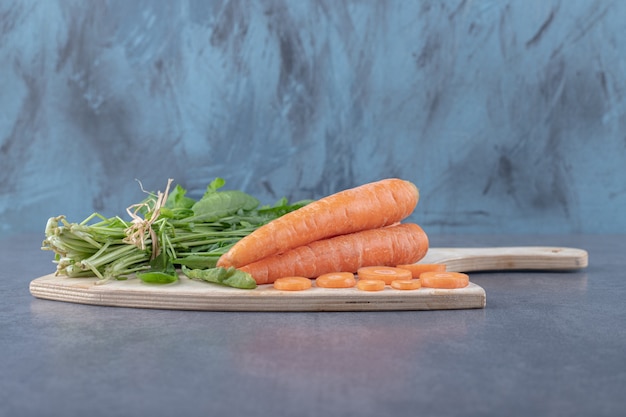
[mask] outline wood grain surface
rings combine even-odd
[[[425,288],[407,291],[393,289],[388,286],[381,292],[367,292],[356,289],[333,289],[313,287],[309,290],[294,292],[275,290],[272,285],[261,285],[253,290],[242,290],[191,280],[183,276],[177,283],[162,285],[146,284],[136,279],[99,284],[97,278],[70,278],[50,274],[30,281],[30,292],[34,297],[51,300],[84,304],[120,307],[189,310],[228,311],[361,311],[461,309],[482,308],[486,307],[486,294],[483,288],[471,282],[467,288],[449,290]],[[464,272],[498,270],[572,270],[587,267],[588,254],[582,249],[551,247],[501,247],[497,248],[431,248],[421,263],[446,263],[448,270]]]

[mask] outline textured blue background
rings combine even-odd
[[[527,0],[373,1],[362,0],[166,1],[1,0],[0,15],[0,232],[41,231],[48,217],[63,214],[78,222],[94,211],[107,215],[124,214],[125,207],[144,198],[136,178],[149,190],[162,190],[170,176],[197,197],[215,176],[225,177],[228,188],[243,189],[268,204],[285,195],[292,199],[315,198],[382,177],[398,176],[417,183],[422,198],[412,219],[432,233],[626,233],[626,1]]]

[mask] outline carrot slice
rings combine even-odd
[[[406,269],[412,272],[412,278],[419,278],[421,273],[426,272],[446,272],[446,264],[424,264],[416,263],[414,264],[409,264],[397,265],[396,268]]]
[[[469,285],[469,276],[466,274],[458,272],[423,272],[420,276],[421,285],[424,287],[449,289],[463,288]]]
[[[404,279],[400,280],[395,280],[391,282],[391,287],[395,289],[402,290],[415,290],[421,288],[421,281],[418,279]]]
[[[359,279],[366,280],[382,280],[386,284],[391,284],[392,281],[402,279],[411,279],[412,275],[411,271],[394,267],[382,266],[370,266],[358,268],[357,272]]]
[[[350,288],[356,286],[356,280],[353,273],[347,272],[334,272],[330,273],[324,274],[316,278],[315,282],[318,287],[327,288]]]
[[[299,291],[308,289],[312,287],[312,282],[309,278],[293,276],[294,277],[284,277],[276,279],[273,284],[274,288],[279,290],[290,291]]]
[[[385,286],[385,282],[382,280],[358,280],[356,285],[359,290],[366,291],[380,291],[384,290]]]

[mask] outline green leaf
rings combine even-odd
[[[153,284],[166,284],[175,282],[178,280],[178,276],[175,267],[167,255],[165,251],[163,251],[154,259],[150,261],[150,268],[143,272],[139,272],[136,274],[143,282]]]
[[[233,267],[225,268],[220,267],[207,269],[190,269],[184,266],[183,265],[182,271],[188,278],[242,289],[253,289],[257,286],[256,282],[251,275],[243,271],[237,269]]]
[[[171,209],[189,209],[197,202],[193,199],[185,196],[187,191],[181,185],[177,185],[169,194],[164,207]]]
[[[141,280],[142,282],[150,284],[168,284],[176,282],[179,278],[177,276],[168,274],[163,272],[154,271],[152,272],[147,272],[137,273],[137,275]]]
[[[194,216],[187,221],[198,221],[211,222],[216,221],[223,217],[232,215],[237,213],[241,210],[248,211],[254,209],[259,205],[259,201],[245,192],[234,190],[224,191],[207,194],[192,206]]]
[[[175,262],[179,265],[183,265],[189,268],[196,269],[200,269],[213,268],[216,266],[219,255],[210,256],[194,255],[188,255],[180,258],[177,258]]]
[[[260,215],[271,219],[279,217],[285,214],[303,207],[314,200],[302,200],[295,203],[289,205],[286,200],[279,200],[275,206],[269,207],[264,207],[259,209],[258,212]]]
[[[207,191],[205,192],[205,196],[208,194],[214,193],[225,185],[225,181],[223,178],[217,177],[207,186]]]

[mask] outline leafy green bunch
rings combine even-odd
[[[170,181],[164,193],[150,194],[143,202],[130,206],[127,211],[133,220],[125,220],[118,216],[107,218],[97,213],[92,214],[80,223],[71,223],[63,216],[52,217],[47,221],[42,249],[55,251],[56,274],[71,277],[98,277],[102,283],[112,279],[123,280],[136,276],[148,283],[171,283],[178,280],[177,267],[190,278],[241,288],[253,288],[257,285],[249,275],[234,269],[215,268],[217,261],[232,245],[258,228],[272,220],[308,204],[311,200],[305,200],[290,204],[286,198],[281,199],[273,205],[261,205],[255,197],[239,190],[221,190],[225,183],[223,178],[217,178],[208,185],[203,196],[197,200],[186,196],[187,191],[178,185],[169,193]]]

